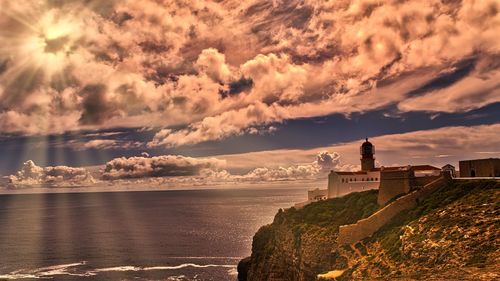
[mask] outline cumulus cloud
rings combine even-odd
[[[251,127],[268,126],[283,120],[339,113],[366,112],[394,104],[402,111],[426,111],[449,112],[465,111],[498,102],[498,64],[485,62],[497,61],[500,53],[500,8],[497,0],[439,1],[376,1],[372,0],[338,1],[297,0],[285,1],[252,0],[192,1],[153,0],[77,1],[17,1],[1,0],[0,36],[4,45],[0,52],[0,130],[5,133],[39,134],[60,133],[76,130],[121,127],[149,127],[164,128],[150,142],[151,146],[176,146],[193,144],[252,132]],[[475,70],[462,77],[447,77],[453,82],[428,89],[429,84],[451,67],[471,58],[478,62]]]
[[[332,169],[350,170],[354,166],[342,165],[340,157],[337,153],[329,153],[325,151],[318,154],[315,161],[303,164],[288,163],[286,166],[270,167],[260,166],[254,167],[249,171],[241,174],[229,172],[225,167],[231,164],[218,158],[194,158],[182,156],[172,156],[172,155],[153,157],[145,157],[117,158],[107,163],[102,174],[103,179],[108,180],[131,180],[135,183],[140,182],[158,183],[174,185],[226,185],[234,183],[264,183],[288,181],[293,181],[316,180],[323,177]]]
[[[112,159],[92,177],[89,168],[55,167],[39,167],[31,161],[26,162],[19,172],[6,178],[16,187],[35,185],[66,186],[100,185],[112,188],[123,186],[137,186],[143,188],[163,187],[168,188],[188,188],[200,186],[231,186],[235,184],[266,184],[284,182],[291,184],[302,184],[325,181],[329,170],[353,171],[359,169],[359,147],[364,140],[359,140],[332,146],[303,150],[290,150],[286,149],[227,155],[219,155],[208,158],[196,158],[177,155],[169,155],[150,157],[147,153],[137,157]],[[500,137],[500,124],[466,127],[449,127],[373,137],[369,140],[377,147],[376,159],[379,165],[429,164],[439,166],[450,163],[456,166],[459,160],[495,157],[500,156],[500,147],[497,141]],[[101,177],[104,181],[98,181],[93,178]]]
[[[155,177],[191,176],[198,175],[204,169],[216,169],[225,165],[224,161],[213,158],[194,158],[181,156],[167,155],[166,156],[146,157],[117,158],[110,161],[106,164],[102,174],[103,179],[111,180],[118,179],[144,178]]]
[[[330,153],[327,151],[321,151],[317,156],[317,163],[321,169],[323,171],[327,171],[333,170],[339,167],[340,163],[340,155],[337,153]]]
[[[95,184],[96,180],[92,176],[89,171],[84,168],[77,168],[64,166],[44,167],[37,166],[33,161],[29,160],[23,164],[22,168],[14,175],[8,177],[9,182],[12,186],[35,185],[44,185],[61,187],[68,186],[68,187],[75,186],[86,186]]]
[[[18,173],[7,178],[11,186],[20,187],[39,186],[72,187],[81,186],[129,186],[133,185],[142,186],[188,187],[201,186],[228,185],[241,183],[250,184],[261,184],[277,182],[295,182],[314,181],[324,178],[330,169],[343,170],[351,170],[353,166],[342,164],[338,154],[324,151],[317,154],[315,161],[302,164],[290,162],[286,165],[274,166],[254,166],[248,171],[243,173],[230,172],[227,168],[232,168],[225,160],[214,157],[210,158],[196,158],[177,155],[169,155],[150,157],[146,153],[139,157],[121,158],[116,158],[106,163],[94,176],[100,177],[103,181],[95,180],[88,169],[62,166],[52,167],[42,167],[35,165],[33,161],[27,161]]]
[[[232,176],[235,181],[259,183],[281,181],[311,180],[317,179],[319,170],[316,165],[309,164],[307,165],[294,165],[286,167],[271,168],[265,167],[256,168],[248,173],[241,176]]]
[[[218,50],[211,48],[202,51],[198,58],[196,62],[196,66],[199,71],[208,75],[212,79],[217,82],[223,83],[230,81],[231,75],[231,71],[226,63],[224,54],[221,54]]]

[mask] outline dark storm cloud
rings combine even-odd
[[[247,92],[251,90],[254,84],[252,80],[253,79],[247,79],[243,77],[238,80],[230,83],[229,86],[229,91],[225,90],[221,90],[220,93],[223,98],[225,98],[231,95],[236,95],[243,92]]]
[[[80,96],[84,98],[82,103],[83,107],[83,111],[79,121],[84,125],[90,125],[101,124],[116,114],[116,108],[113,103],[108,100],[106,96],[107,92],[107,86],[100,84],[94,85],[88,85],[84,87],[80,93]]]

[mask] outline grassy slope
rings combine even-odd
[[[483,182],[458,182],[443,187],[413,210],[402,212],[373,236],[352,247],[344,247],[337,249],[336,240],[339,226],[352,223],[373,213],[380,207],[376,204],[377,190],[350,194],[346,196],[311,204],[300,210],[292,208],[278,213],[272,224],[261,228],[254,237],[250,280],[314,280],[316,274],[336,269],[346,270],[342,280],[383,278],[388,275],[397,278],[404,276],[413,276],[417,279],[437,271],[447,271],[459,267],[480,268],[479,272],[489,270],[498,260],[500,205],[499,201],[500,183],[487,181]]]
[[[254,237],[252,252],[252,264],[251,269],[254,273],[250,280],[282,279],[287,280],[311,280],[316,274],[334,266],[345,266],[347,262],[331,250],[335,247],[339,225],[353,223],[362,218],[367,217],[379,209],[377,202],[377,191],[372,190],[360,193],[353,193],[343,197],[323,201],[308,205],[301,209],[290,208],[284,211],[280,210],[271,225],[263,226]],[[283,276],[274,277],[273,272],[292,271],[283,273]]]
[[[489,280],[491,270],[495,268],[499,261],[500,227],[500,183],[492,181],[480,182],[456,182],[443,187],[414,209],[401,213],[371,237],[356,246],[366,250],[363,256],[350,255],[350,268],[344,275],[343,280],[370,278],[378,277],[383,278],[389,276],[393,278],[412,278],[416,279],[437,277],[441,280],[453,280],[457,278],[454,274],[459,271],[479,273],[469,280]],[[460,279],[465,280],[466,276],[461,275]]]

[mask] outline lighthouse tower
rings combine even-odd
[[[366,141],[362,144],[360,148],[361,159],[361,170],[365,172],[371,171],[371,170],[375,168],[375,160],[374,156],[375,152],[375,148],[373,144],[368,141],[368,138],[366,138]]]

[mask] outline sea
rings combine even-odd
[[[236,267],[239,260],[250,255],[253,234],[262,226],[271,222],[278,209],[287,208],[306,199],[305,189],[259,189],[226,189],[170,191],[103,192],[23,194],[0,195],[0,280],[169,280],[173,281],[196,280],[237,281]]]

